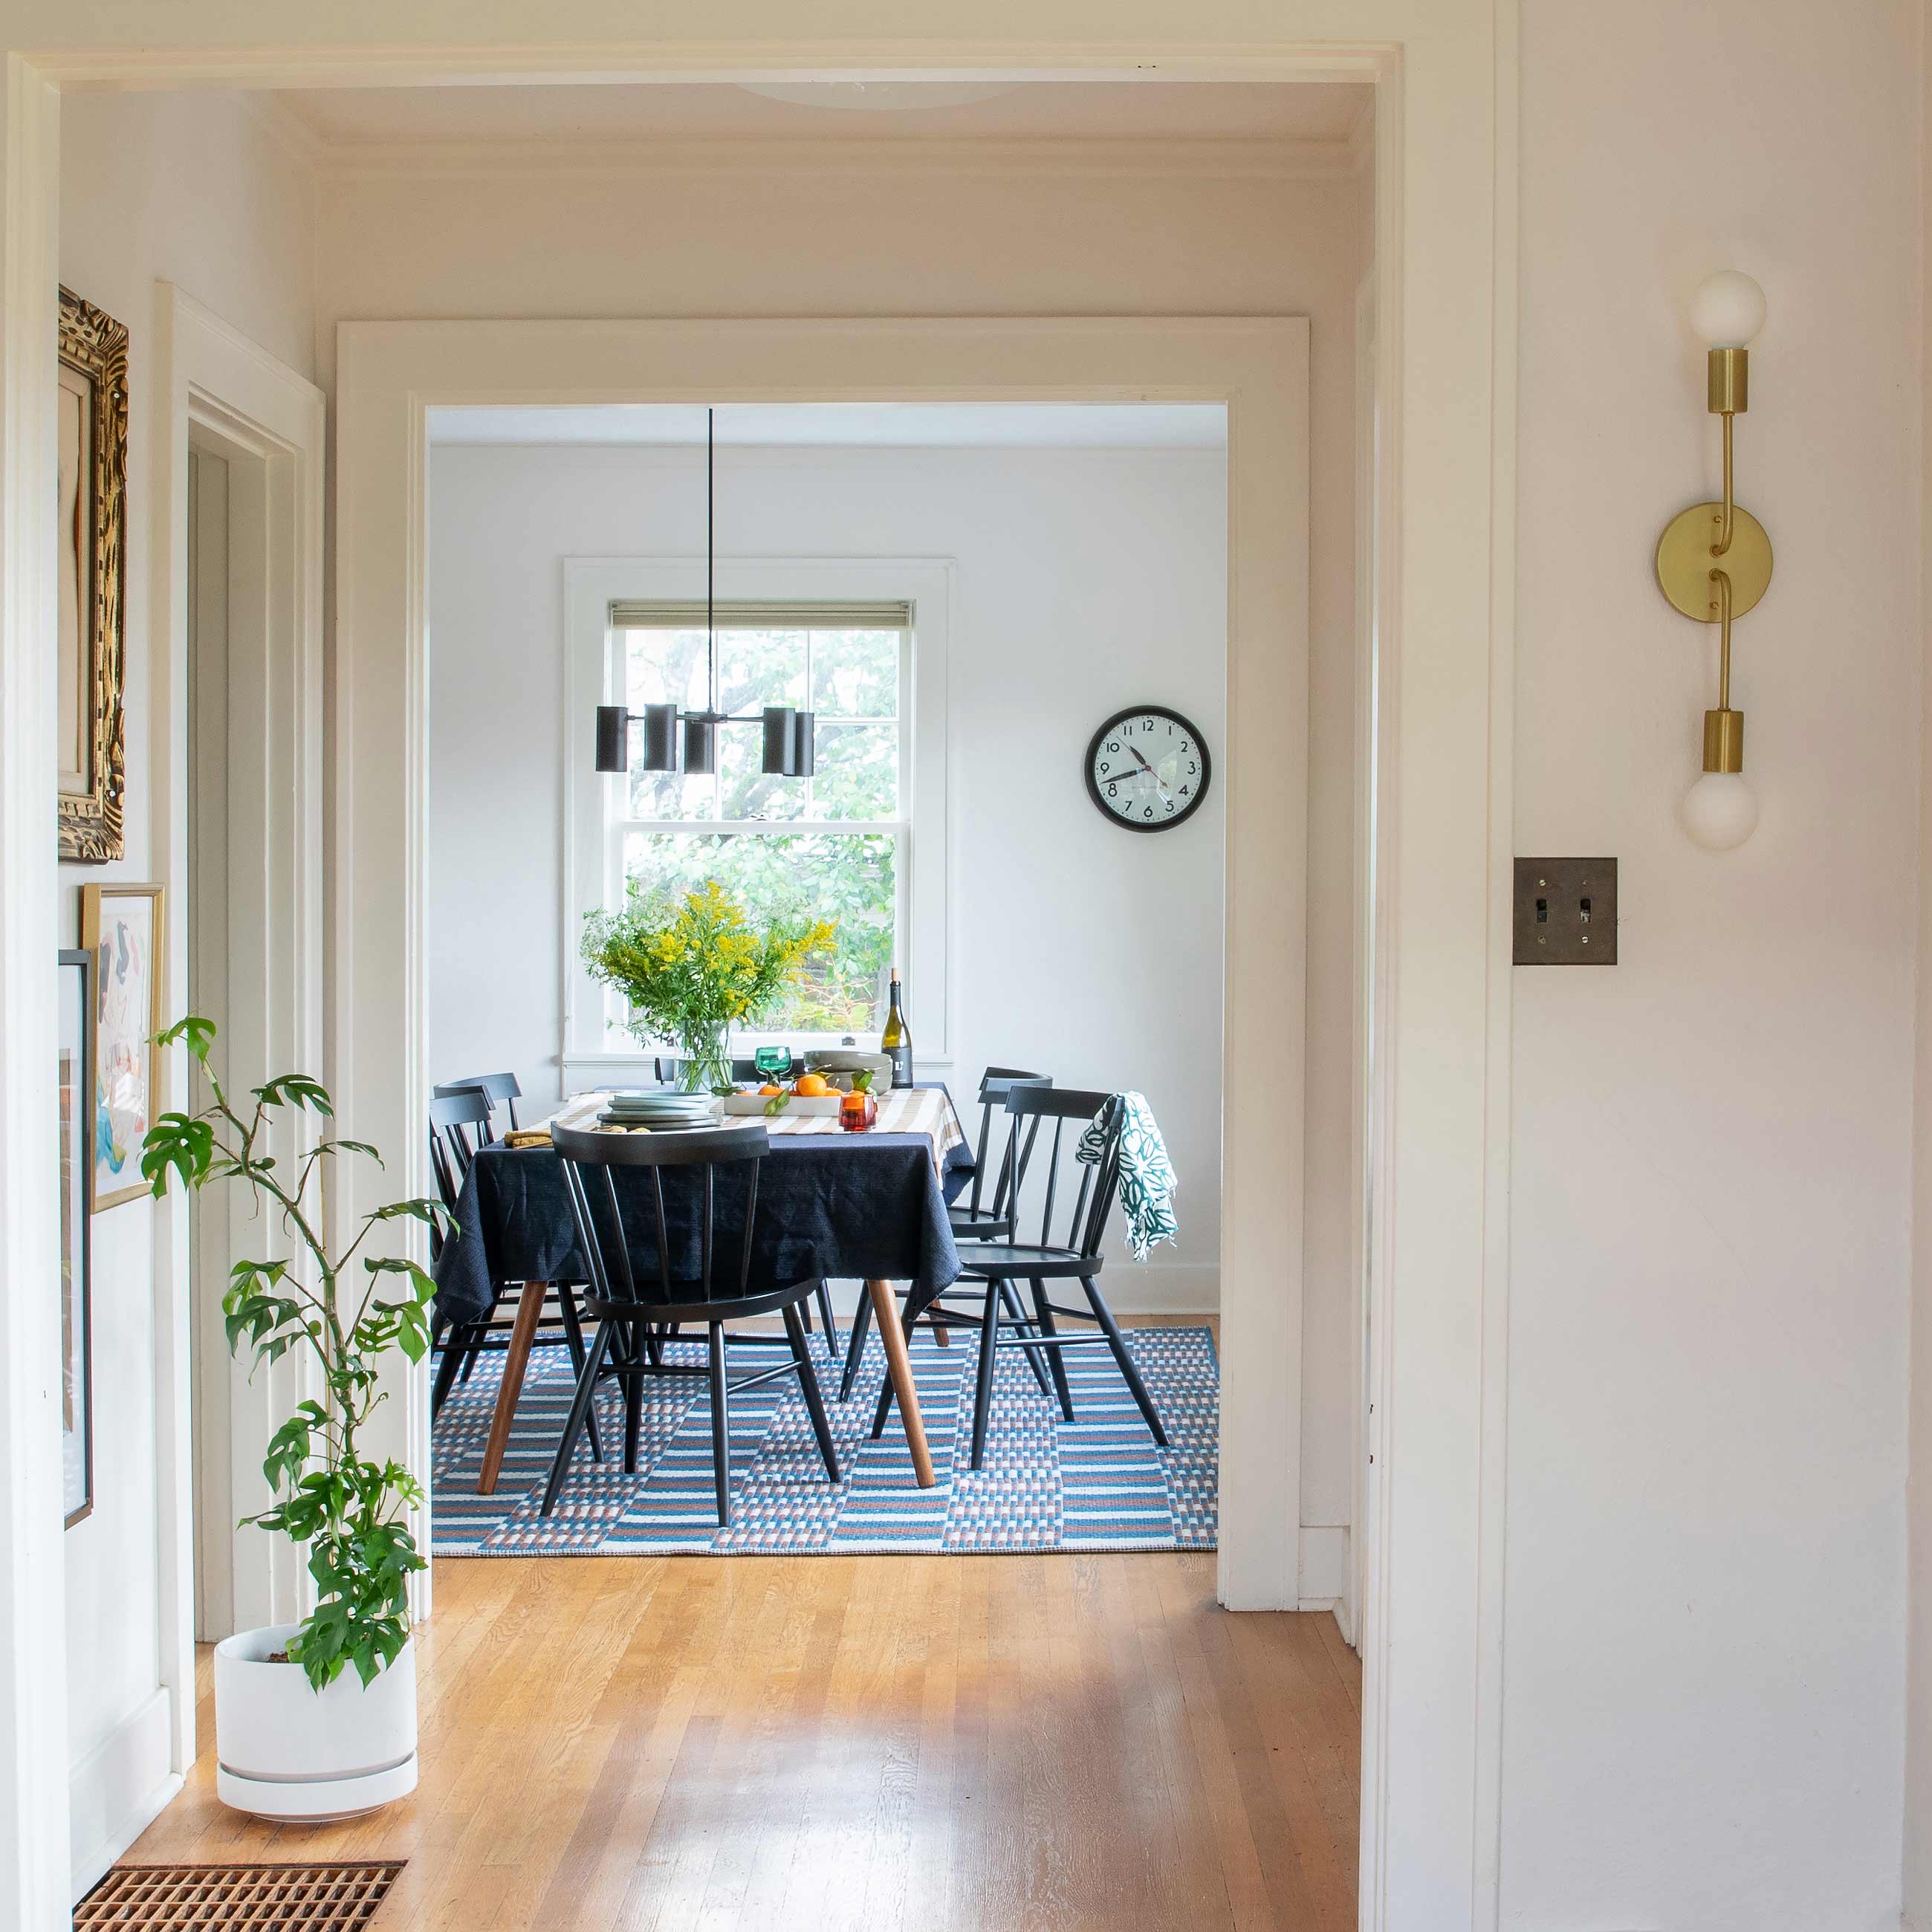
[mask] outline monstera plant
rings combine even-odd
[[[302,1400],[272,1437],[263,1468],[274,1501],[244,1522],[285,1535],[306,1550],[316,1600],[272,1660],[297,1664],[319,1694],[352,1666],[364,1688],[399,1657],[409,1640],[408,1577],[425,1566],[405,1517],[424,1501],[421,1486],[398,1462],[365,1459],[358,1436],[384,1400],[379,1365],[391,1349],[419,1362],[430,1348],[433,1280],[410,1258],[364,1250],[387,1223],[446,1220],[440,1201],[399,1199],[364,1214],[340,1252],[332,1252],[322,1226],[318,1178],[326,1165],[346,1155],[382,1163],[375,1148],[327,1132],[296,1154],[269,1151],[277,1122],[304,1112],[331,1123],[333,1105],[322,1084],[304,1074],[282,1075],[250,1090],[246,1102],[232,1101],[208,1060],[217,1030],[210,1021],[190,1015],[157,1036],[162,1046],[184,1045],[206,1072],[212,1102],[200,1114],[164,1113],[146,1136],[141,1166],[154,1197],[165,1195],[171,1173],[190,1189],[230,1182],[250,1190],[265,1211],[257,1222],[272,1252],[234,1262],[222,1301],[230,1351],[251,1350],[256,1368],[298,1350],[313,1358],[320,1393]]]

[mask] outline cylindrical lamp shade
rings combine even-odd
[[[689,775],[708,775],[716,771],[716,724],[698,717],[687,717],[683,722],[684,749],[683,770]]]
[[[791,713],[792,763],[790,769],[795,776],[810,778],[815,771],[815,748],[814,715],[807,710]]]
[[[644,727],[644,768],[649,772],[676,772],[679,766],[678,709],[673,703],[647,704],[640,715]]]
[[[797,776],[793,720],[796,715],[790,707],[768,706],[763,708],[763,734],[762,770],[766,775]]]
[[[622,773],[627,769],[629,714],[625,706],[602,705],[596,707],[596,768],[599,773]]]

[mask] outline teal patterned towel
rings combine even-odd
[[[1136,1091],[1116,1096],[1126,1112],[1120,1142],[1119,1192],[1126,1216],[1128,1243],[1136,1260],[1144,1261],[1154,1245],[1162,1240],[1176,1240],[1178,1227],[1172,1204],[1177,1181],[1161,1133],[1143,1096]],[[1104,1111],[1085,1130],[1076,1150],[1077,1159],[1091,1166],[1099,1162],[1104,1146]]]

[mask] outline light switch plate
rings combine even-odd
[[[1618,860],[1614,857],[1517,858],[1514,870],[1514,963],[1520,965],[1614,965],[1617,963]]]

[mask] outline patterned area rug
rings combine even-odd
[[[598,1396],[606,1463],[593,1463],[584,1441],[551,1517],[537,1514],[573,1387],[566,1352],[549,1348],[533,1354],[496,1495],[475,1492],[502,1357],[487,1355],[447,1401],[434,1433],[433,1550],[440,1556],[784,1554],[1214,1549],[1217,1530],[1218,1366],[1210,1330],[1204,1327],[1135,1328],[1127,1338],[1171,1440],[1157,1450],[1106,1349],[1075,1348],[1065,1354],[1077,1420],[1070,1424],[1041,1394],[1017,1350],[1000,1352],[984,1470],[969,1468],[977,1336],[959,1330],[944,1349],[922,1328],[914,1337],[913,1363],[938,1482],[919,1490],[896,1413],[878,1443],[867,1436],[884,1363],[874,1334],[849,1402],[835,1401],[838,1376],[813,1339],[843,1476],[837,1486],[826,1483],[796,1382],[784,1378],[734,1399],[730,1410],[733,1522],[723,1530],[716,1522],[708,1401],[700,1384],[647,1383],[637,1475],[621,1473],[622,1401],[613,1382]],[[763,1351],[734,1351],[738,1367],[757,1366]],[[701,1345],[679,1344],[690,1361],[702,1361]]]

